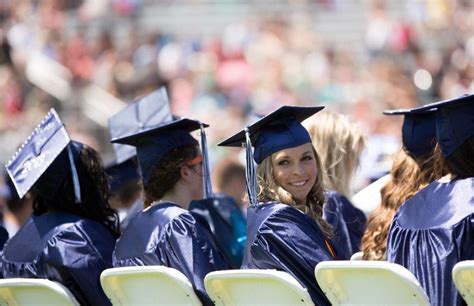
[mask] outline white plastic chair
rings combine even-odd
[[[212,272],[205,276],[205,287],[208,294],[217,306],[237,306],[244,305],[249,306],[253,305],[257,306],[289,305],[293,306],[302,305],[314,305],[306,289],[301,286],[291,275],[285,272],[273,270],[267,270],[248,269],[244,270],[229,270]]]
[[[350,258],[351,261],[358,261],[363,260],[363,257],[364,253],[360,251],[361,252],[357,252],[353,254]]]
[[[133,267],[123,267],[107,269],[102,272],[100,279],[102,287],[104,291],[111,301],[113,305],[180,305],[201,305],[200,301],[196,295],[190,282],[185,275],[175,269],[162,266],[135,266]]]
[[[474,260],[470,260],[468,261],[464,261],[457,263],[454,267],[452,271],[453,280],[456,287],[466,302],[470,306],[474,306]]]
[[[67,288],[60,284],[49,280],[42,279],[13,278],[0,280],[0,305],[17,306],[79,306],[79,304]]]
[[[405,268],[397,264],[380,261],[326,261],[318,264],[315,269],[315,273],[317,281],[323,291],[333,305],[424,305],[429,306],[429,301],[426,294],[414,276]]]

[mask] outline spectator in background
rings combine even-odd
[[[346,240],[344,243],[339,241],[339,245],[346,244],[350,256],[360,250],[360,244],[365,228],[366,218],[363,212],[357,208],[350,202],[351,194],[351,185],[352,179],[359,164],[359,159],[365,144],[366,136],[359,126],[350,121],[346,116],[332,112],[327,111],[305,120],[304,125],[310,133],[313,144],[321,159],[324,184],[326,191],[327,202],[324,207],[324,217],[333,227],[336,238],[336,240]]]
[[[232,157],[228,157],[221,160],[216,166],[214,172],[214,180],[216,187],[216,192],[225,194],[232,197],[238,205],[243,212],[246,212],[247,204],[244,200],[246,190],[245,179],[245,167],[236,159]]]

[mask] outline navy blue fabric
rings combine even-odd
[[[314,107],[290,106],[283,106],[278,109],[248,126],[253,147],[255,148],[253,158],[258,165],[268,156],[283,149],[296,147],[305,143],[311,143],[310,135],[300,122],[323,109],[324,107],[320,106]],[[239,147],[246,143],[245,131],[241,131],[228,139],[220,143],[219,146],[235,146]]]
[[[2,226],[0,226],[0,251],[4,249],[3,248],[5,244],[9,237],[9,235],[6,229]]]
[[[334,191],[328,191],[325,193],[326,197],[326,202],[323,208],[323,217],[327,222],[333,226],[334,235],[333,240],[339,247],[340,252],[348,258],[353,254],[360,251],[361,240],[365,230],[366,222],[366,217],[364,213],[353,205],[346,197],[339,193]]]
[[[69,172],[71,166],[66,148],[70,146],[72,150],[74,160],[78,157],[82,144],[75,142],[71,142],[66,130],[58,115],[54,109],[51,109],[18,151],[15,154],[6,166],[7,171],[13,182],[20,198],[24,196],[37,181],[41,178],[42,189],[50,194],[54,194],[60,184]],[[45,171],[48,174],[44,175]]]
[[[427,110],[422,112],[415,109],[402,109],[398,110],[383,111],[385,115],[404,115],[404,119],[402,127],[402,140],[403,146],[407,152],[409,154],[416,158],[431,152],[434,148],[436,144],[436,112],[433,110]]]
[[[240,209],[234,199],[223,194],[214,194],[214,197],[201,200],[195,200],[190,203],[189,210],[196,220],[206,226],[213,235],[217,245],[222,253],[226,256],[232,268],[240,268],[243,258],[246,239],[246,232],[247,222]]]
[[[242,269],[274,269],[291,274],[301,285],[307,289],[315,305],[331,305],[315,280],[314,271],[316,265],[320,262],[334,259],[326,246],[324,235],[316,223],[304,213],[287,205],[275,203],[262,203],[255,207],[248,207],[247,218],[248,223],[247,232],[247,241]]]
[[[414,274],[428,295],[431,305],[437,306],[448,305],[466,305],[458,293],[452,281],[452,270],[455,264],[460,261],[474,259],[474,178],[466,178],[443,183],[435,181],[423,189],[402,205],[393,220],[387,242],[387,260],[404,266]]]
[[[117,190],[126,183],[131,181],[140,179],[140,173],[137,158],[133,157],[121,163],[117,163],[109,166],[105,169],[108,177],[110,189],[113,192]]]
[[[111,143],[119,143],[131,145],[136,147],[138,159],[144,184],[148,183],[151,173],[155,167],[167,153],[177,148],[188,145],[198,145],[197,140],[192,137],[189,133],[200,128],[201,124],[199,121],[183,118],[171,122],[162,124],[149,130],[120,138],[112,139]],[[209,125],[203,125],[206,127]]]
[[[474,94],[466,94],[456,98],[433,103],[417,108],[416,111],[421,112],[432,109],[436,109],[437,139],[444,157],[448,157],[471,136],[474,135]]]
[[[132,220],[117,242],[113,255],[113,263],[114,267],[131,266],[162,265],[179,270],[189,279],[201,301],[206,305],[213,305],[205,290],[203,280],[207,273],[217,270],[229,269],[229,265],[216,247],[211,235],[189,212],[172,203],[162,203],[153,206],[137,214]]]
[[[115,243],[115,239],[105,226],[95,221],[84,219],[78,216],[65,213],[54,212],[32,217],[19,231],[16,235],[7,242],[1,257],[2,271],[4,278],[44,278],[62,283],[71,291],[81,305],[111,305],[101,288],[100,281],[100,275],[103,270],[112,267],[111,257]]]

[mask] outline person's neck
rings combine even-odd
[[[188,210],[190,203],[192,200],[192,198],[187,190],[174,190],[171,192],[169,192],[164,195],[160,200],[159,198],[159,202],[170,202],[178,205],[182,208]],[[178,189],[180,188],[176,188],[174,189]]]

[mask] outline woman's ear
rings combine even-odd
[[[192,178],[192,169],[189,167],[185,165],[186,166],[181,166],[180,171],[181,179],[182,179],[187,182],[190,182]]]

